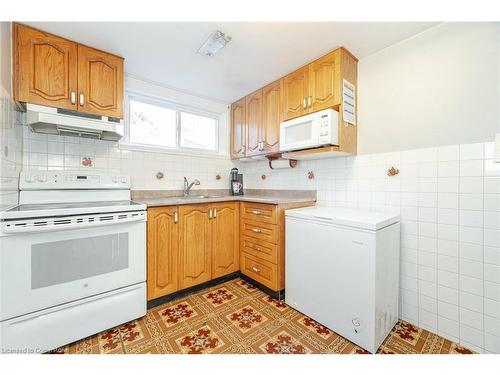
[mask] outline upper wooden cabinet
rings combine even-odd
[[[244,157],[246,148],[246,113],[245,115],[246,102],[245,98],[244,98],[236,102],[231,105],[231,158],[237,158]]]
[[[248,134],[247,140],[249,148],[246,152],[233,152],[240,149],[240,138],[233,135],[233,147],[232,158],[238,158],[264,154],[270,154],[279,152],[279,130],[280,122],[332,107],[339,112],[339,145],[333,146],[334,152],[357,154],[357,126],[345,126],[342,116],[342,92],[343,78],[357,86],[357,59],[344,48],[339,48],[302,67],[233,104],[234,108],[239,108],[241,102],[246,101],[246,123],[242,124],[240,115],[232,109],[232,116],[233,132],[246,127]],[[258,128],[259,111],[261,111],[261,126]],[[308,153],[315,153],[313,149]]]
[[[281,89],[282,119],[285,120],[291,118],[302,116],[308,112],[307,101],[309,94],[309,82],[308,80],[309,70],[307,65],[289,74],[281,79]]]
[[[79,100],[80,110],[83,112],[109,116],[110,117],[122,117],[123,107],[123,59],[79,44],[78,49],[78,78]]]
[[[341,87],[340,79],[340,75],[337,75],[339,71],[336,67],[340,56],[340,52],[334,51],[309,64],[308,68],[309,72],[308,78],[309,84],[309,95],[307,98],[308,112],[315,112],[332,107],[340,103],[341,98],[337,89],[337,87]]]
[[[49,106],[105,116],[123,118],[123,58],[90,48],[45,32],[23,25],[15,23],[13,32],[14,44],[14,72],[13,77],[14,95],[15,101]]]
[[[14,41],[14,92],[15,100],[73,110],[77,110],[78,71],[77,67],[78,51],[77,44],[68,40],[14,23],[13,35]]]
[[[266,153],[277,152],[279,149],[280,121],[281,117],[280,104],[280,94],[281,90],[280,85],[280,81],[276,81],[262,88],[262,101],[263,105],[261,138],[263,145],[263,151]]]
[[[262,90],[257,90],[257,91],[247,96],[245,100],[246,102],[246,124],[247,130],[246,151],[245,156],[252,156],[258,154],[262,151],[261,148],[262,115]]]

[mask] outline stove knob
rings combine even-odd
[[[125,184],[126,182],[127,184],[127,178],[126,177],[122,177],[121,179],[121,183]]]
[[[25,180],[27,183],[31,183],[34,182],[34,176],[30,174],[26,174],[28,175],[25,175]]]
[[[118,176],[113,176],[112,181],[114,183],[118,183]]]
[[[42,174],[37,176],[37,181],[41,183],[43,183],[47,181],[47,178],[45,174]]]

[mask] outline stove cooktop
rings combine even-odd
[[[110,201],[88,202],[51,203],[35,204],[22,204],[5,211],[0,212],[0,219],[20,219],[36,217],[43,217],[64,216],[84,214],[100,214],[110,212],[119,212],[138,211],[147,209],[145,205],[128,200],[124,201]]]

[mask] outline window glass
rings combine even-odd
[[[213,118],[208,117],[185,112],[181,112],[180,120],[181,132],[180,146],[182,147],[216,151],[217,135],[216,128],[217,124],[217,120]]]

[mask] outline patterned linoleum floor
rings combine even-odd
[[[322,353],[363,354],[367,352],[334,332],[288,306],[283,302],[275,300],[250,284],[240,279],[236,279],[168,303],[149,310],[145,317],[57,349],[54,353],[94,354],[105,353],[183,353],[194,354],[205,353],[250,354],[254,353],[295,354]],[[471,351],[434,334],[405,322],[400,321],[381,346],[378,353],[385,354],[467,354]]]

